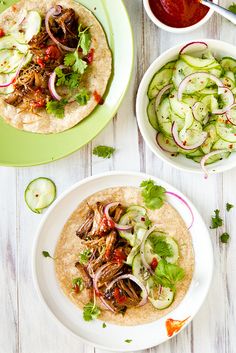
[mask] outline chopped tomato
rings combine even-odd
[[[93,93],[94,98],[96,102],[100,105],[101,105],[105,102],[104,101],[100,94],[95,90]]]
[[[45,61],[44,63],[43,59],[39,58],[37,59],[37,63],[41,68],[45,68]]]
[[[3,29],[0,29],[0,37],[6,36],[5,35],[5,31],[4,33]]]
[[[101,220],[100,223],[100,228],[101,232],[104,232],[105,233],[110,230],[115,228],[115,222],[111,219],[106,219],[108,218],[104,215]]]
[[[116,287],[113,292],[114,298],[116,299],[117,303],[121,304],[125,302],[127,299],[127,298],[124,294],[123,296],[119,288],[117,287]]]
[[[92,48],[88,54],[85,59],[88,64],[91,64],[93,62],[94,56],[94,48]]]
[[[150,266],[151,266],[152,270],[155,270],[158,264],[158,262],[156,258],[153,258],[153,259]]]
[[[48,46],[45,53],[47,54],[45,55],[51,59],[56,60],[60,58],[61,54],[61,53],[58,47],[54,45],[49,45],[51,46]]]
[[[126,255],[123,251],[122,249],[118,248],[114,250],[113,259],[113,261],[120,263],[122,263],[126,260],[127,256]]]

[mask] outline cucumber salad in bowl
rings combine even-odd
[[[169,61],[155,73],[149,85],[147,94],[149,100],[147,108],[147,113],[150,124],[157,131],[156,142],[160,149],[168,153],[172,156],[182,155],[191,160],[200,164],[206,176],[209,175],[205,166],[229,157],[236,147],[236,106],[235,102],[236,88],[236,59],[228,56],[215,57],[214,52],[210,50],[207,43],[198,41],[190,43],[184,46],[179,52],[177,60]]]

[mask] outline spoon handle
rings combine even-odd
[[[224,17],[230,21],[234,24],[236,24],[236,14],[235,14],[228,10],[216,4],[215,4],[209,0],[201,0],[201,3],[212,9],[216,12]]]

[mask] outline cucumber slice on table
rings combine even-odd
[[[158,297],[158,299],[155,299],[151,296],[148,298],[154,307],[159,310],[162,310],[169,307],[172,303],[174,299],[174,291],[169,288],[165,287],[162,287],[160,293]]]
[[[37,213],[41,213],[43,209],[48,207],[55,200],[56,196],[56,187],[53,181],[47,178],[41,177],[36,179],[35,179],[29,183],[25,191],[25,201],[27,205],[33,212]]]

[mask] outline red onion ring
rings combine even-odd
[[[51,16],[58,16],[61,12],[62,7],[59,5],[55,6],[57,7],[52,7],[47,13],[45,19],[45,24],[46,30],[49,36],[56,45],[66,51],[73,52],[78,48],[71,48],[64,45],[54,37],[50,29],[49,20]]]
[[[236,104],[233,104],[230,108],[226,113],[227,118],[230,123],[235,126],[236,124],[236,119],[235,121],[231,115],[230,116],[230,111],[234,108],[236,108]]]
[[[51,74],[49,78],[48,85],[49,90],[52,97],[56,100],[60,101],[63,98],[57,93],[55,85],[56,78],[56,74],[55,69]],[[59,66],[57,67],[61,69],[67,68],[63,65],[61,65]]]
[[[146,288],[142,282],[137,279],[134,275],[128,274],[124,274],[114,279],[109,285],[106,290],[108,290],[118,281],[124,279],[129,279],[138,285],[141,289],[144,295],[142,299],[139,303],[138,305],[139,307],[145,305],[147,302],[148,297],[148,293]]]
[[[189,210],[191,214],[191,223],[189,227],[187,228],[189,229],[191,228],[194,222],[194,216],[193,212],[191,208],[188,204],[182,197],[175,193],[174,192],[166,191],[166,194],[170,195],[175,197],[183,203]]]
[[[0,88],[8,87],[9,86],[15,82],[20,72],[20,71],[24,64],[26,56],[24,56],[20,62],[19,66],[18,67],[15,75],[14,78],[12,78],[10,82],[4,84],[0,84]]]
[[[112,221],[114,220],[110,217],[109,212],[110,208],[117,206],[118,206],[119,202],[115,202],[107,204],[104,208],[104,213],[107,219]],[[131,230],[132,228],[132,226],[130,225],[122,225],[114,222],[115,226],[115,228],[116,228],[121,231]]]
[[[185,89],[189,81],[190,81],[195,78],[198,78],[199,76],[203,78],[207,78],[215,82],[217,86],[222,86],[222,83],[220,79],[213,75],[205,72],[195,72],[185,77],[180,84],[178,90],[177,96],[179,101],[183,100],[182,99],[182,96]]]
[[[211,152],[205,155],[201,160],[200,164],[202,169],[204,173],[204,178],[207,179],[209,175],[209,173],[206,168],[205,164],[207,160],[208,159],[213,156],[217,154],[220,154],[225,153],[230,151],[228,150],[217,150],[212,152]]]
[[[203,144],[207,137],[207,132],[202,132],[198,142],[192,145],[188,145],[188,146],[184,144],[185,143],[181,141],[179,137],[178,128],[176,122],[173,122],[171,130],[173,138],[176,144],[180,147],[185,150],[193,150],[199,147]]]
[[[167,85],[160,90],[156,97],[155,103],[155,107],[156,109],[158,108],[162,97],[165,93],[167,91],[174,86],[172,85],[174,84],[171,84]]]
[[[185,54],[184,53],[186,49],[189,49],[189,47],[192,47],[191,49],[191,52],[193,47],[194,50],[194,51],[198,51],[207,49],[208,47],[207,43],[199,41],[194,41],[196,42],[191,42],[187,44],[180,50],[179,55]]]
[[[234,103],[234,96],[231,90],[227,87],[221,86],[222,87],[218,87],[218,94],[221,95],[225,95],[227,98],[228,102],[227,106],[221,109],[217,109],[213,111],[212,110],[212,114],[214,114],[219,115],[224,114],[231,108]]]

